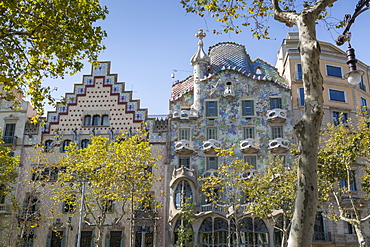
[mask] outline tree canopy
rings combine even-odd
[[[151,146],[146,138],[146,134],[145,130],[137,132],[134,136],[124,135],[120,136],[116,142],[111,142],[109,138],[99,137],[92,137],[92,143],[86,148],[78,148],[78,144],[71,144],[70,149],[57,165],[51,163],[51,166],[58,168],[59,172],[57,181],[53,184],[52,193],[52,198],[57,202],[63,202],[68,204],[75,208],[81,208],[80,199],[84,185],[85,186],[84,201],[83,207],[85,212],[89,212],[85,221],[86,224],[96,226],[99,231],[98,237],[95,241],[98,246],[102,246],[102,238],[103,230],[106,226],[118,224],[122,220],[124,215],[128,215],[132,217],[136,210],[146,208],[151,208],[154,198],[152,198],[153,183],[156,179],[152,170],[155,166],[156,158],[152,155]],[[107,213],[114,213],[117,219],[112,222],[108,222],[107,217]],[[76,210],[69,212],[72,214],[76,213]]]
[[[100,5],[98,0],[77,0],[73,1],[65,0],[12,0],[8,1],[0,1],[0,81],[4,84],[3,89],[10,94],[2,95],[14,100],[13,91],[31,96],[31,102],[41,115],[45,99],[54,103],[50,87],[42,85],[42,79],[47,77],[54,78],[62,77],[66,74],[72,75],[81,70],[83,66],[82,60],[86,59],[90,62],[96,61],[98,53],[105,48],[101,43],[106,34],[99,26],[93,24],[100,20],[104,20],[108,10]]]

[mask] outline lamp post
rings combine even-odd
[[[82,179],[75,173],[70,174],[75,177],[81,181],[82,183],[82,189],[81,202],[79,219],[78,232],[77,247],[80,247],[81,239],[82,226],[83,218],[84,199],[86,186],[86,179]]]
[[[348,42],[348,48],[346,52],[347,56],[347,63],[349,67],[349,72],[344,75],[344,78],[347,79],[350,84],[355,85],[361,82],[361,78],[364,72],[360,70],[357,70],[356,66],[357,60],[355,57],[355,50],[351,46],[350,42],[351,36],[350,27],[354,22],[356,17],[362,13],[370,8],[370,0],[360,0],[357,4],[353,15],[347,14],[344,16],[345,29],[342,34],[337,37],[336,42],[338,46],[342,45],[346,42]]]

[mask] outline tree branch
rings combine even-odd
[[[310,11],[314,16],[318,16],[322,12],[329,6],[333,4],[333,3],[337,1],[338,0],[318,0],[315,4],[307,8],[309,13]]]
[[[284,23],[289,27],[291,27],[296,24],[298,17],[297,13],[289,12],[282,11],[279,5],[279,0],[272,0],[272,4],[274,9],[274,19],[280,22]]]

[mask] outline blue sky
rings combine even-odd
[[[119,82],[125,82],[126,90],[133,90],[133,98],[141,101],[141,108],[149,108],[149,114],[167,114],[172,81],[184,79],[191,74],[190,58],[197,50],[197,40],[194,35],[200,29],[205,30],[207,36],[204,40],[205,48],[226,41],[236,42],[245,46],[252,60],[259,58],[273,65],[276,61],[276,54],[287,32],[297,31],[295,28],[289,28],[273,20],[268,23],[271,27],[269,40],[256,40],[247,29],[240,34],[230,34],[214,35],[211,30],[220,28],[220,23],[216,23],[211,17],[202,18],[185,12],[178,0],[143,0],[139,1],[125,0],[101,0],[102,4],[107,6],[110,12],[107,19],[98,23],[107,31],[108,35],[104,42],[107,48],[98,58],[102,61],[111,61],[111,73],[117,73]],[[370,16],[370,11],[359,16],[351,29],[352,33],[352,45],[356,50],[357,58],[370,65],[370,58],[368,54],[368,46],[370,35],[365,26]],[[82,81],[82,75],[90,73],[91,66],[86,62],[84,69],[79,73],[73,76],[66,76],[64,80],[47,80],[45,84],[58,87],[58,91],[54,93],[54,97],[59,98],[67,92],[71,92],[74,84]],[[342,19],[346,13],[352,14],[357,1],[347,0],[338,0],[330,11],[333,18]],[[318,39],[333,43],[338,34],[334,31],[327,32],[321,23],[317,27]],[[178,70],[174,79],[170,76],[174,69]],[[340,48],[346,50],[346,44]]]

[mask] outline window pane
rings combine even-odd
[[[243,100],[242,103],[242,115],[245,116],[253,116],[254,114],[254,101],[252,100]]]
[[[190,168],[190,157],[179,157],[179,167],[183,166],[187,168]]]
[[[92,125],[96,126],[100,125],[100,116],[98,115],[94,115],[93,117],[93,121]]]
[[[244,159],[244,161],[248,163],[248,165],[254,166],[252,167],[254,168],[258,167],[256,165],[256,156],[245,156]]]
[[[206,160],[207,170],[211,170],[212,169],[217,170],[218,168],[218,157],[207,157]]]
[[[299,88],[299,102],[300,106],[303,106],[304,104],[304,88]]]
[[[250,138],[254,139],[254,127],[245,127],[243,130],[243,138],[246,139]]]
[[[333,123],[334,125],[338,125],[342,123],[346,123],[348,119],[347,113],[339,112],[335,112],[331,113],[333,114]]]
[[[110,232],[109,247],[120,247],[121,245],[122,231],[112,231]]]
[[[302,68],[301,64],[297,64],[297,75],[298,79],[302,79]]]
[[[217,101],[206,101],[206,117],[216,117],[218,116],[218,112]]]
[[[279,138],[283,138],[283,127],[281,126],[275,126],[271,127],[272,129],[272,139]]]
[[[363,77],[362,75],[361,80],[359,84],[359,87],[361,90],[366,91],[366,88]]]
[[[84,126],[90,126],[91,124],[91,116],[90,115],[86,115],[84,118]]]
[[[280,98],[270,98],[270,107],[271,111],[273,109],[278,109],[276,108],[281,109],[282,107],[282,99]]]
[[[190,140],[190,129],[186,128],[180,128],[179,131],[179,140]]]
[[[102,119],[101,125],[103,126],[107,126],[108,124],[108,115],[104,115],[103,114]]]
[[[367,100],[366,99],[361,97],[361,110],[363,111],[367,111]]]
[[[326,67],[327,69],[327,75],[330,76],[336,77],[338,78],[342,78],[341,68],[340,67],[336,67],[327,65]]]
[[[206,135],[207,139],[216,139],[214,140],[218,139],[217,132],[217,128],[215,127],[210,127],[206,129],[206,133],[207,131]]]
[[[335,101],[341,102],[345,102],[345,93],[346,92],[337,90],[329,89],[329,92],[330,100]]]

